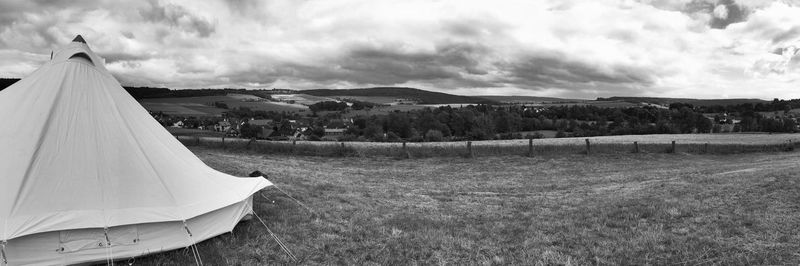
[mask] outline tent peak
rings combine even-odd
[[[77,35],[72,41],[73,42],[77,42],[86,44],[86,41],[84,39],[81,35]]]

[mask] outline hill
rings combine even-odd
[[[417,101],[420,104],[451,104],[455,103],[474,104],[496,104],[497,102],[493,100],[476,97],[455,95],[444,93],[428,91],[414,88],[398,87],[376,87],[372,88],[346,89],[327,89],[305,90],[301,92],[309,95],[330,97],[339,96],[379,97],[392,97],[400,99],[408,99]]]
[[[492,95],[488,96],[475,96],[477,97],[485,99],[502,103],[566,103],[583,102],[590,101],[592,100],[575,99],[571,99],[551,97],[527,96],[507,96]]]
[[[259,97],[269,97],[270,92],[263,90],[231,89],[232,88],[216,89],[207,88],[203,89],[176,89],[144,87],[134,87],[124,86],[124,89],[135,98],[138,100],[145,99],[170,98],[196,97],[215,96],[225,96],[231,94],[251,95]]]
[[[714,106],[737,105],[747,103],[751,103],[755,104],[760,103],[767,103],[768,101],[757,99],[738,98],[726,99],[703,99],[681,98],[644,97],[616,97],[602,98],[597,98],[598,101],[623,101],[635,103],[640,103],[642,102],[659,104],[664,105],[668,105],[672,103],[684,103],[691,104],[695,106]]]

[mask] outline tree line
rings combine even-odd
[[[548,130],[557,131],[556,137],[580,137],[610,135],[700,133],[718,132],[720,124],[731,123],[722,119],[715,119],[704,116],[700,108],[684,105],[675,105],[668,109],[651,107],[607,108],[585,105],[561,106],[546,108],[520,105],[504,106],[478,105],[471,105],[461,108],[442,107],[433,109],[428,108],[404,112],[393,112],[386,115],[376,115],[354,118],[353,125],[346,132],[345,139],[354,139],[378,141],[408,140],[413,141],[464,140],[476,140],[542,137],[534,131]],[[729,115],[741,117],[741,122],[735,126],[735,131],[795,132],[797,127],[794,119],[787,117],[767,118],[753,110]]]

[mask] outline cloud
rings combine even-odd
[[[149,6],[139,9],[139,13],[145,20],[160,23],[165,23],[173,28],[178,28],[184,31],[195,34],[201,37],[208,37],[215,32],[215,25],[208,20],[192,13],[182,6],[171,4],[161,4],[156,0],[148,0]]]
[[[713,11],[714,17],[721,20],[724,20],[728,18],[728,9],[726,5],[722,4],[720,4],[715,7]]]
[[[141,86],[198,87],[229,87],[342,88],[376,86],[411,86],[446,92],[493,94],[507,93],[587,98],[618,95],[646,95],[684,97],[756,96],[766,98],[794,96],[798,58],[785,58],[787,47],[800,47],[800,7],[789,2],[758,0],[654,0],[540,1],[418,0],[398,1],[310,0],[302,1],[212,0],[208,1],[162,0],[118,2],[88,1],[13,1],[0,1],[0,75],[26,75],[48,55],[81,33],[97,53],[106,58],[107,68],[124,83]]]
[[[600,66],[593,65],[587,62],[575,61],[569,60],[562,54],[556,52],[545,54],[533,55],[509,67],[512,73],[510,77],[516,81],[532,85],[538,85],[542,86],[556,84],[592,83],[596,82],[614,84],[638,84],[644,86],[651,85],[655,79],[646,69],[638,69],[624,65]]]
[[[800,36],[800,25],[796,26],[794,26],[787,30],[783,31],[779,33],[771,39],[773,44],[783,43],[784,42],[797,40]]]
[[[244,75],[238,75],[230,76],[231,80],[240,82],[251,81],[257,81],[261,83],[272,81],[281,77],[307,80],[325,83],[337,83],[387,85],[402,84],[413,81],[423,82],[447,80],[452,83],[465,85],[474,84],[487,85],[487,83],[469,77],[489,74],[480,59],[487,57],[488,48],[478,45],[463,43],[442,43],[430,51],[404,51],[402,45],[389,45],[377,47],[362,45],[351,46],[348,51],[337,57],[329,59],[321,64],[284,63],[274,67],[258,68]],[[259,75],[267,78],[258,78]]]
[[[136,53],[136,54],[131,53],[113,52],[107,53],[99,53],[100,56],[105,59],[105,63],[108,64],[114,63],[122,61],[138,61],[145,60],[151,58],[149,55]]]
[[[718,29],[723,29],[731,24],[740,22],[745,21],[749,14],[747,10],[743,7],[737,4],[732,0],[722,0],[717,5],[712,11],[714,15],[710,22],[710,27]]]
[[[728,25],[746,21],[748,16],[756,10],[770,5],[773,2],[769,0],[682,0],[678,1],[642,1],[658,8],[675,11],[679,11],[696,18],[700,20],[705,20],[710,28],[717,29],[725,29]]]

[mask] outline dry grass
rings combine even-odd
[[[761,153],[726,155],[666,154],[620,154],[543,156],[532,158],[517,156],[494,156],[475,159],[444,157],[404,160],[385,157],[359,159],[331,157],[280,156],[195,147],[194,152],[215,169],[241,176],[257,169],[270,174],[271,180],[314,210],[312,215],[275,190],[263,191],[265,198],[256,197],[256,211],[296,254],[302,264],[391,265],[395,264],[484,265],[507,264],[543,265],[630,264],[722,265],[800,264],[800,187],[798,153]],[[215,265],[258,265],[291,263],[257,222],[242,222],[233,232],[199,244],[204,262]],[[194,264],[190,251],[180,250],[138,259],[140,263],[163,265]]]

